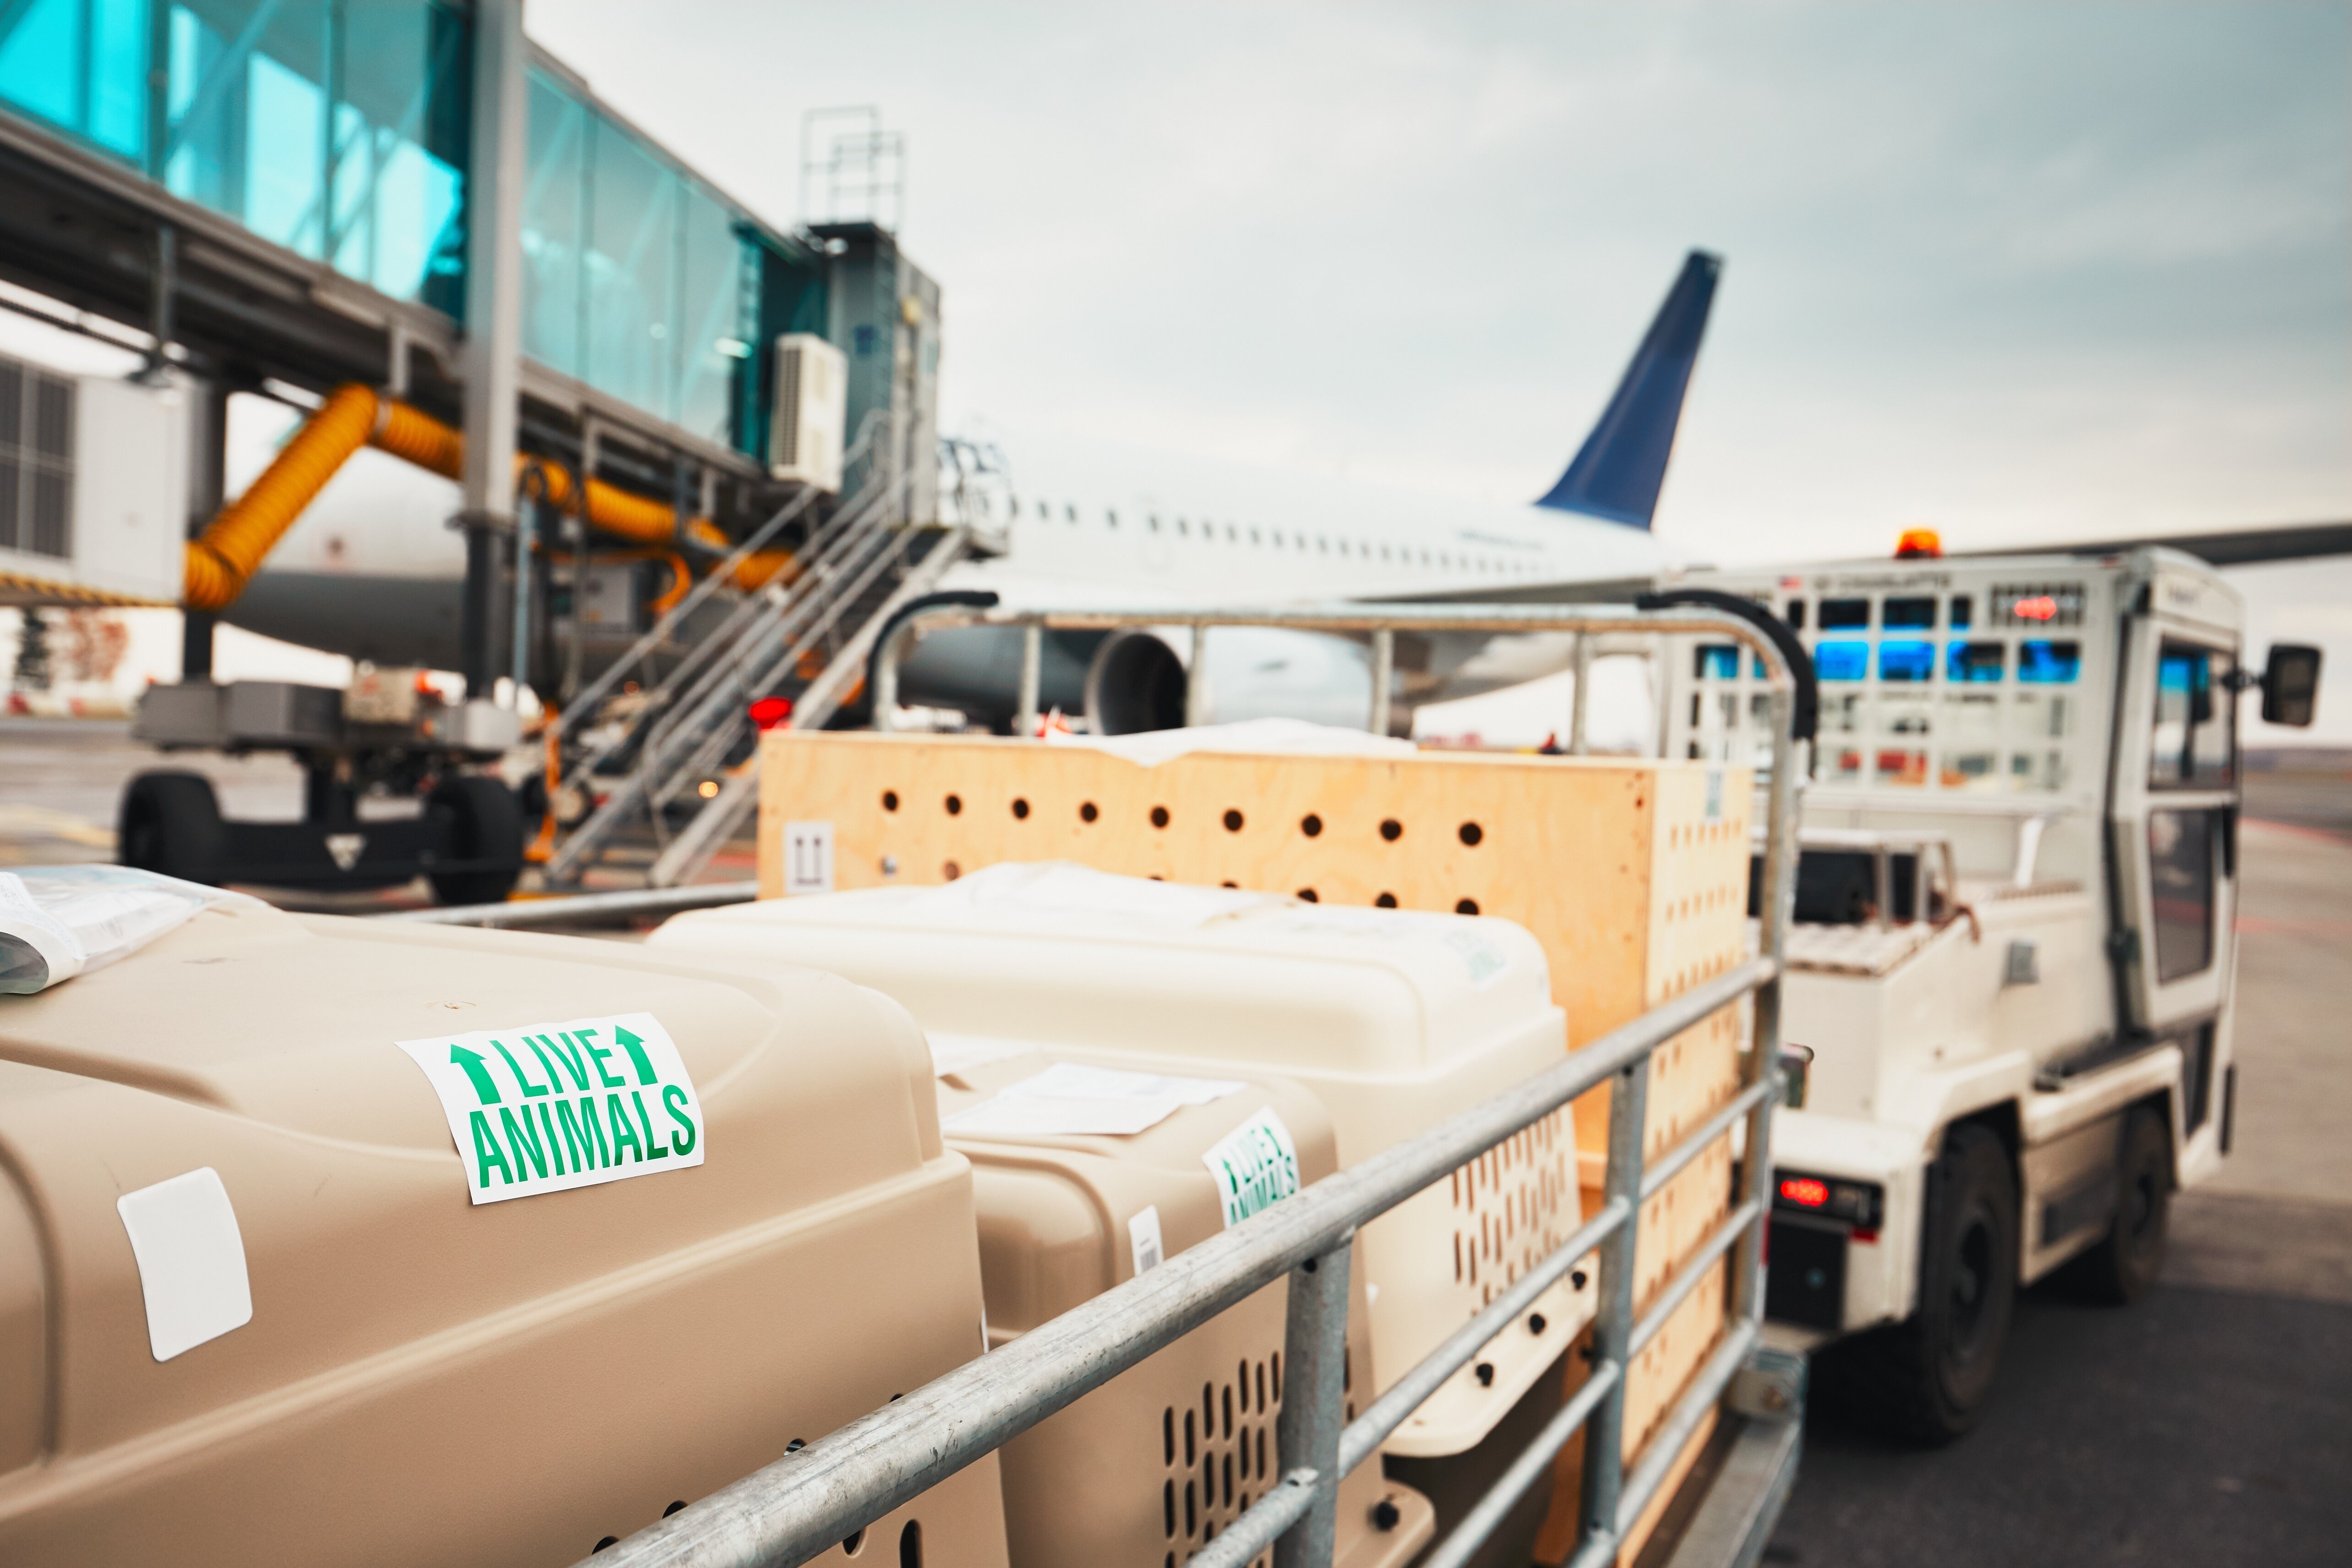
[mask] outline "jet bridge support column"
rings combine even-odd
[[[186,533],[191,539],[200,535],[226,504],[226,427],[229,388],[216,381],[187,382],[190,428]],[[184,610],[182,681],[198,681],[211,678],[217,612],[190,608]]]
[[[468,702],[488,696],[499,666],[499,535],[514,534],[514,464],[519,420],[520,281],[520,210],[524,170],[525,50],[521,0],[477,0],[475,6],[472,120],[468,178],[465,367],[465,460],[460,525],[467,532],[467,580],[462,609],[461,643]],[[527,576],[528,562],[517,561],[518,575]]]

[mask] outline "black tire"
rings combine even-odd
[[[1883,1424],[1900,1437],[1936,1447],[1952,1442],[1977,1426],[1990,1396],[2013,1310],[2018,1277],[2018,1198],[2014,1170],[2006,1147],[1991,1129],[1966,1124],[1948,1132],[1943,1151],[1929,1174],[1922,1238],[1919,1304],[1912,1319],[1856,1343],[1865,1353],[1867,1394]]]
[[[226,833],[212,782],[197,773],[162,769],[138,775],[126,789],[118,815],[118,863],[202,883],[219,884],[226,872]]]
[[[436,902],[448,906],[502,902],[516,885],[521,873],[524,839],[522,814],[515,794],[497,779],[484,775],[459,775],[442,779],[427,798],[427,812],[448,818],[447,858],[479,863],[467,870],[428,874]]]
[[[2137,1301],[2154,1287],[2164,1263],[2168,1198],[2172,1185],[2171,1145],[2165,1118],[2144,1105],[2129,1113],[2122,1131],[2118,1165],[2118,1206],[2106,1234],[2097,1245],[2068,1266],[2069,1280],[2095,1300],[2117,1307]]]

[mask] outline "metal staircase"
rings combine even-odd
[[[554,723],[550,743],[560,756],[579,741],[552,797],[586,796],[597,803],[557,841],[544,869],[548,886],[576,886],[592,868],[628,851],[641,856],[647,833],[655,852],[645,879],[658,887],[691,881],[747,818],[757,799],[758,727],[749,709],[760,697],[781,696],[791,700],[790,728],[822,728],[856,696],[875,638],[899,605],[929,592],[972,544],[968,524],[918,525],[904,518],[911,475],[871,462],[866,482],[814,529],[795,558],[795,570],[747,596],[616,719],[607,714],[625,677],[677,650],[669,636],[725,580],[736,564],[783,530],[809,504],[797,499],[740,547],[566,708]],[[888,449],[870,424],[852,452]]]

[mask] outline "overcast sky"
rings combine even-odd
[[[801,112],[811,107],[873,102],[909,141],[905,246],[945,287],[947,426],[992,428],[1012,453],[1088,438],[1186,458],[1384,480],[1435,493],[1528,498],[1549,486],[1594,417],[1686,247],[1707,246],[1727,263],[1656,527],[1698,557],[1727,560],[1886,549],[1900,525],[1932,524],[1965,546],[2352,516],[2352,16],[2347,5],[810,5],[715,0],[530,0],[529,29],[617,106],[772,221],[794,218]]]

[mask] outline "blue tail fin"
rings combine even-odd
[[[1648,530],[1673,444],[1684,398],[1706,326],[1721,267],[1721,258],[1695,249],[1690,255],[1603,413],[1560,479],[1536,505],[1585,514]]]

